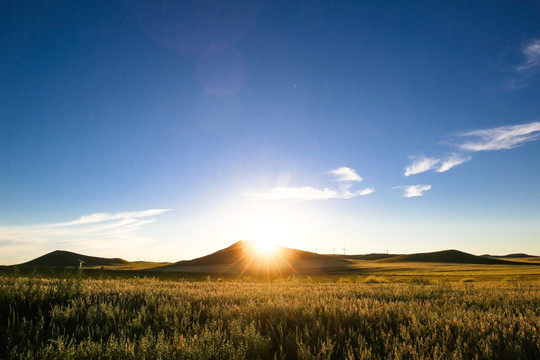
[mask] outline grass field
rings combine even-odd
[[[165,281],[145,278],[103,279],[80,272],[69,275],[43,277],[39,275],[1,275],[0,280],[0,358],[13,359],[420,359],[540,359],[540,281],[521,281],[518,276],[508,276],[497,282],[481,277],[462,277],[453,282],[444,276],[391,277],[381,275],[278,278],[271,281],[250,281],[250,277],[236,281],[208,278],[204,281]]]

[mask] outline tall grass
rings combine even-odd
[[[10,276],[0,278],[0,359],[13,359],[419,359],[540,359],[540,283],[453,283],[435,284],[293,283],[185,282],[165,282],[151,279],[103,280],[78,278],[46,279]]]

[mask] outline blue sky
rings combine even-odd
[[[474,3],[463,1],[404,2],[240,1],[229,4],[218,1],[111,1],[106,4],[66,2],[6,1],[0,8],[0,264],[18,263],[57,249],[132,260],[176,261],[201,256],[242,239],[253,238],[317,252],[382,252],[407,253],[455,248],[475,254],[521,252],[540,254],[540,5],[536,1]]]

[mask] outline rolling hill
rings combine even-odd
[[[483,257],[497,258],[510,259],[522,259],[537,258],[537,256],[523,253],[512,253],[514,254],[502,255],[488,255],[490,254],[480,255]]]
[[[353,260],[377,260],[386,259],[398,256],[401,256],[396,254],[378,253],[370,253],[368,254],[352,255],[348,255],[338,254],[328,255],[337,258]]]
[[[16,265],[23,267],[27,266],[44,267],[78,267],[80,263],[79,260],[83,261],[83,267],[102,266],[109,266],[130,264],[129,262],[120,258],[105,258],[88,256],[67,251],[57,250],[22,264]]]
[[[456,250],[451,250],[403,255],[383,254],[348,255],[326,255],[279,246],[269,253],[265,253],[258,250],[253,241],[238,241],[230,246],[205,256],[189,260],[180,261],[172,264],[164,263],[130,262],[120,258],[106,258],[83,255],[67,251],[57,250],[17,266],[24,267],[62,267],[75,268],[79,266],[79,260],[83,261],[83,268],[98,267],[113,267],[118,270],[137,270],[168,271],[204,274],[217,274],[221,273],[234,274],[287,274],[291,273],[306,274],[315,274],[357,273],[370,269],[377,264],[414,263],[430,263],[496,265],[539,265],[540,258],[522,254],[512,254],[496,258],[484,255],[478,256]]]
[[[519,265],[524,263],[498,259],[482,256],[477,256],[457,250],[445,250],[443,251],[433,252],[394,256],[386,259],[377,260],[381,262],[423,262],[444,263],[467,264],[503,265]]]
[[[345,269],[350,264],[347,260],[330,256],[279,246],[277,246],[270,254],[265,254],[258,251],[253,241],[239,241],[228,247],[208,255],[191,260],[178,262],[162,268],[164,270],[173,270],[199,272],[254,273],[285,273],[306,272],[323,273]]]

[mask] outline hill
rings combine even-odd
[[[325,255],[279,246],[269,253],[264,253],[258,250],[253,241],[244,241],[239,241],[228,247],[205,256],[191,260],[178,262],[160,269],[165,270],[173,270],[195,272],[258,273],[292,273],[313,272],[315,273],[342,270],[348,267],[349,263],[347,260]]]
[[[385,254],[343,255],[326,255],[279,246],[271,252],[263,252],[258,249],[253,241],[239,241],[228,247],[202,257],[173,263],[129,262],[120,258],[105,258],[84,255],[66,251],[57,250],[17,266],[24,267],[66,267],[75,268],[79,266],[79,260],[83,261],[83,268],[100,267],[113,267],[117,270],[165,271],[196,274],[227,274],[235,276],[242,274],[256,275],[293,274],[302,274],[309,275],[366,273],[382,267],[395,267],[397,263],[428,263],[485,265],[540,265],[540,257],[533,257],[523,254],[512,254],[504,258],[496,258],[484,256],[477,256],[456,250],[451,250],[403,255]]]
[[[515,254],[501,255],[488,255],[490,254],[480,255],[484,257],[499,258],[516,259],[520,259],[537,258],[537,256],[523,253],[513,253]]]
[[[80,263],[79,260],[83,261],[83,267],[102,266],[122,265],[129,264],[129,262],[120,258],[105,258],[88,256],[67,251],[57,250],[27,262],[17,265],[20,266],[51,267],[78,267]]]
[[[226,248],[205,256],[191,260],[178,262],[177,264],[181,263],[185,265],[205,265],[228,264],[249,261],[257,252],[256,247],[253,241],[245,240],[241,240]],[[299,260],[327,260],[328,256],[315,253],[279,246],[277,246],[275,252],[280,254],[281,257]]]
[[[347,255],[339,254],[327,255],[336,258],[346,259],[353,260],[377,260],[386,259],[398,256],[401,256],[396,254],[378,253],[369,253],[371,254],[353,255]]]
[[[445,250],[443,251],[395,256],[387,259],[378,260],[381,262],[424,262],[445,263],[468,264],[505,265],[518,265],[523,263],[504,260],[491,258],[482,256],[478,256],[456,250]]]

